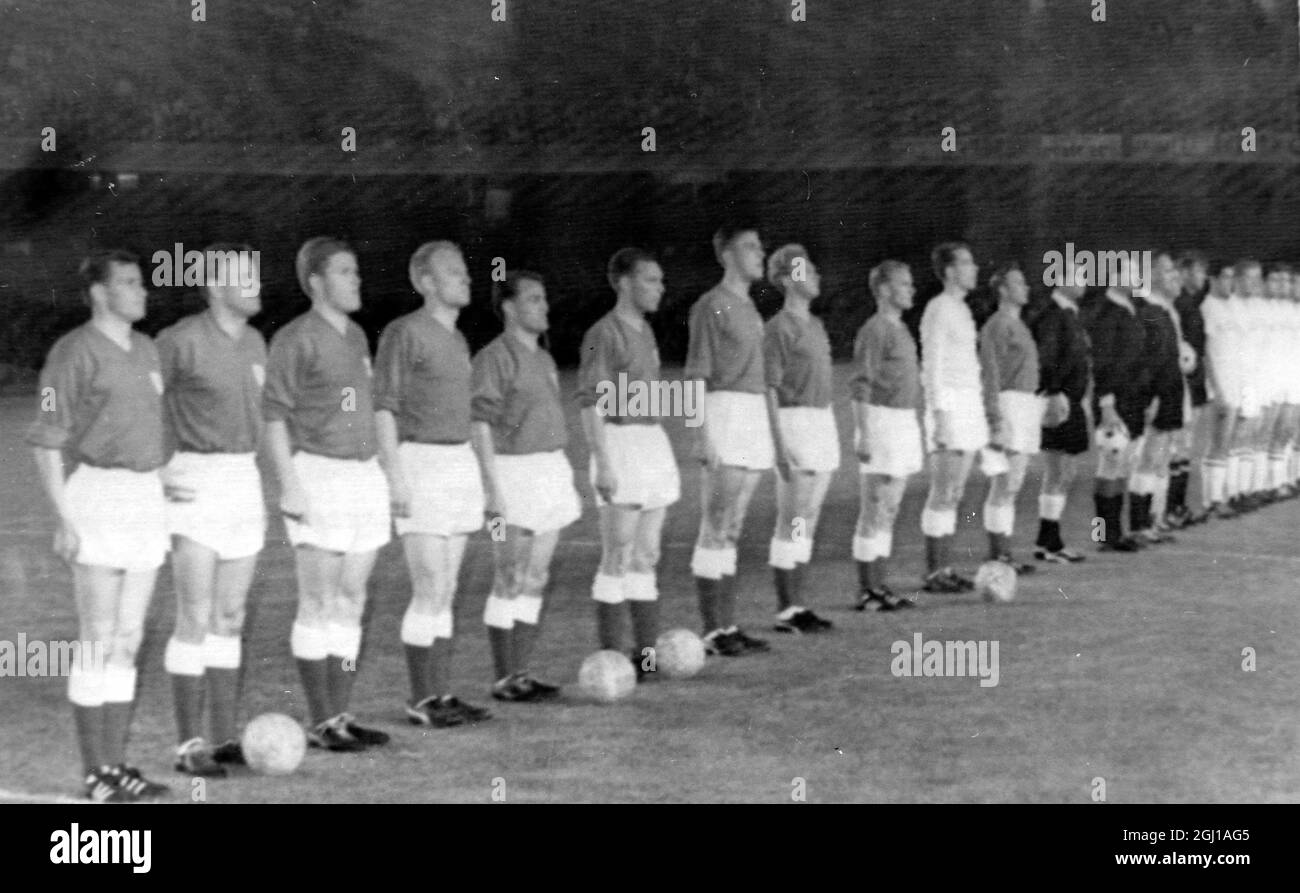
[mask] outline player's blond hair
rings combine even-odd
[[[408,264],[408,277],[413,287],[416,287],[417,280],[432,269],[432,259],[437,253],[445,251],[461,255],[461,249],[453,242],[446,240],[434,240],[420,245],[412,255]]]
[[[909,265],[898,260],[888,259],[880,263],[871,269],[868,279],[869,288],[873,296],[879,297],[881,291],[894,275],[909,270]]]
[[[795,261],[802,258],[806,262],[808,258],[808,253],[804,247],[796,243],[791,243],[783,246],[771,254],[767,260],[766,268],[767,278],[771,285],[780,288],[780,280],[792,277]]]

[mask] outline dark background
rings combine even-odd
[[[374,337],[385,322],[416,304],[404,272],[411,250],[430,238],[453,238],[467,249],[477,300],[461,324],[475,347],[498,330],[487,306],[491,258],[545,273],[552,303],[552,346],[560,362],[573,363],[579,337],[613,299],[602,278],[605,259],[623,244],[643,244],[662,256],[669,289],[655,323],[666,359],[684,354],[686,309],[719,275],[708,237],[724,219],[753,221],[770,250],[789,240],[806,244],[824,272],[822,312],[840,356],[871,309],[864,285],[869,267],[891,255],[913,263],[922,300],[938,289],[926,257],[939,239],[966,238],[982,266],[1016,256],[1036,284],[1046,250],[1197,247],[1217,257],[1297,258],[1297,6],[1273,0],[1154,0],[1107,3],[1107,22],[1094,22],[1089,0],[808,0],[806,22],[793,22],[785,0],[508,2],[506,23],[492,22],[490,0],[324,0],[277,3],[210,0],[205,22],[193,22],[189,0],[90,0],[66,6],[0,0],[0,379],[37,368],[53,339],[85,317],[73,277],[77,261],[89,247],[124,246],[148,258],[180,241],[189,250],[222,238],[250,242],[263,253],[266,333],[307,307],[291,273],[297,245],[314,234],[342,234],[359,249],[365,306],[358,319]],[[202,305],[188,289],[155,289],[144,329],[152,332]],[[43,127],[57,129],[57,152],[40,151]],[[357,152],[339,150],[344,126],[356,128]],[[957,152],[939,151],[944,127],[956,128]],[[780,298],[766,287],[754,291],[765,314]],[[657,152],[640,150],[645,126],[656,128]],[[1244,127],[1256,130],[1258,152],[1240,150]]]

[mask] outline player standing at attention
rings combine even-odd
[[[802,604],[806,569],[811,560],[818,523],[831,476],[839,466],[838,434],[831,405],[832,389],[831,349],[822,321],[810,313],[810,303],[820,295],[820,274],[802,246],[789,243],[767,258],[768,281],[784,293],[784,307],[766,323],[764,343],[768,417],[771,422],[776,470],[776,521],[768,558],[774,572],[778,606],[775,629],[780,632],[807,633],[827,631],[833,625]]]
[[[1241,394],[1231,456],[1236,460],[1235,495],[1229,506],[1238,513],[1252,511],[1261,505],[1255,497],[1257,468],[1263,462],[1258,450],[1264,400],[1264,385],[1258,348],[1261,336],[1260,309],[1264,287],[1261,263],[1248,258],[1238,261],[1234,269],[1235,298],[1229,301],[1237,331],[1238,358]]]
[[[1184,409],[1185,425],[1173,439],[1166,521],[1172,527],[1180,527],[1206,520],[1206,515],[1192,513],[1187,506],[1187,494],[1193,460],[1203,456],[1207,439],[1208,417],[1203,408],[1207,402],[1206,375],[1204,360],[1206,335],[1201,306],[1205,296],[1208,276],[1208,261],[1199,251],[1186,251],[1180,257],[1178,263],[1181,287],[1173,306],[1178,319],[1185,346],[1180,345],[1180,357],[1187,387],[1188,401]],[[1206,482],[1202,478],[1201,486],[1204,493]]]
[[[1020,316],[1029,299],[1029,288],[1019,264],[1013,261],[998,266],[990,279],[990,288],[998,297],[998,310],[985,324],[979,335],[979,354],[988,416],[992,421],[991,449],[1003,452],[1008,470],[990,476],[987,496],[983,508],[984,525],[990,540],[990,559],[1008,563],[1020,573],[1034,572],[1034,566],[1018,564],[1012,556],[1010,541],[1014,531],[1016,499],[1023,485],[1029,459],[1040,449],[1043,403],[1039,396],[1039,358],[1033,335]]]
[[[976,454],[988,444],[989,431],[983,394],[975,324],[965,298],[976,285],[978,270],[968,246],[957,241],[939,244],[932,252],[933,268],[944,289],[926,304],[921,323],[921,374],[926,404],[925,426],[930,478],[929,492],[921,517],[921,529],[926,538],[926,592],[954,593],[973,589],[972,581],[955,573],[949,563],[950,543],[955,532],[958,507]]]
[[[659,632],[659,610],[656,571],[661,552],[661,537],[667,508],[680,497],[680,480],[673,452],[658,417],[648,407],[638,412],[631,398],[636,392],[653,393],[662,382],[656,338],[645,315],[657,311],[664,291],[663,272],[654,257],[642,249],[629,247],[617,251],[608,261],[607,278],[617,297],[615,306],[584,334],[576,397],[581,410],[584,435],[591,453],[590,474],[599,507],[602,559],[591,588],[596,605],[600,648],[618,651],[623,649],[624,601],[630,610],[635,649],[631,657],[640,680],[656,665],[646,661],[647,649],[654,648]],[[626,404],[608,397],[619,390],[628,395]],[[603,395],[613,406],[604,406]]]
[[[1146,432],[1138,455],[1137,466],[1130,478],[1130,528],[1132,535],[1153,544],[1173,541],[1164,523],[1164,512],[1169,486],[1169,457],[1174,436],[1182,428],[1186,386],[1179,360],[1181,335],[1173,303],[1180,289],[1181,279],[1171,253],[1157,250],[1152,257],[1152,281],[1148,298],[1134,297],[1133,304],[1144,326],[1146,366],[1149,371],[1148,407],[1145,411]]]
[[[1131,294],[1132,281],[1126,254],[1120,252],[1119,283],[1111,283],[1086,322],[1092,348],[1094,387],[1094,415],[1098,420],[1098,432],[1121,431],[1128,442],[1115,456],[1106,450],[1099,451],[1094,496],[1096,517],[1101,523],[1101,551],[1128,553],[1139,551],[1142,546],[1135,538],[1123,534],[1122,518],[1126,483],[1134,467],[1145,425],[1145,414],[1150,401],[1150,373],[1146,363],[1145,346],[1146,333]]]
[[[892,552],[893,530],[909,476],[923,470],[924,458],[920,421],[921,386],[916,344],[901,315],[912,307],[915,290],[910,268],[897,260],[886,260],[871,270],[868,281],[877,309],[857,333],[854,348],[852,391],[856,449],[860,480],[860,511],[851,548],[858,572],[859,589],[856,610],[886,611],[915,606],[913,600],[896,595],[888,588],[886,562]]]
[[[528,668],[539,631],[550,567],[561,529],[581,517],[581,507],[564,447],[569,439],[554,361],[539,340],[549,327],[546,291],[540,274],[515,270],[494,286],[493,305],[506,329],[473,358],[471,388],[472,441],[481,466],[494,547],[495,579],[484,612],[496,679],[492,687],[493,698],[505,701],[536,701],[558,697],[559,687],[537,679]]]
[[[1089,450],[1089,422],[1084,403],[1091,381],[1091,349],[1087,332],[1081,319],[1079,303],[1087,288],[1077,268],[1072,283],[1060,285],[1053,289],[1050,302],[1035,320],[1033,329],[1040,362],[1040,388],[1047,398],[1041,440],[1044,459],[1044,469],[1039,500],[1039,527],[1034,555],[1039,560],[1054,563],[1073,563],[1083,561],[1084,556],[1066,547],[1062,537],[1060,524],[1077,470],[1079,457]]]
[[[1287,480],[1287,452],[1293,436],[1293,414],[1290,407],[1291,391],[1290,383],[1291,345],[1288,335],[1290,321],[1292,268],[1286,263],[1270,264],[1266,281],[1267,301],[1265,337],[1267,378],[1271,402],[1271,420],[1265,420],[1266,430],[1261,438],[1267,449],[1267,473],[1262,491],[1266,501],[1270,502],[1291,496]]]
[[[1290,415],[1291,440],[1287,451],[1285,480],[1292,496],[1300,495],[1300,265],[1293,265],[1290,283],[1287,330],[1286,373],[1289,393],[1287,411]]]
[[[1202,463],[1202,502],[1206,516],[1226,520],[1237,516],[1228,504],[1237,491],[1237,461],[1231,452],[1241,406],[1242,390],[1241,368],[1243,347],[1236,306],[1239,299],[1234,295],[1234,266],[1229,263],[1216,263],[1213,268],[1207,296],[1200,306],[1205,332],[1205,348],[1202,358],[1204,362],[1208,403],[1205,411],[1208,416],[1206,456]]]
[[[57,515],[54,550],[72,566],[80,651],[69,673],[68,686],[85,773],[84,794],[93,801],[126,802],[166,793],[166,786],[149,781],[125,761],[137,677],[136,660],[157,572],[167,553],[164,494],[159,472],[164,462],[162,403],[163,383],[154,342],[131,327],[145,316],[147,295],[137,259],[126,251],[98,251],[82,261],[79,271],[92,319],[60,338],[51,349],[40,377],[40,410],[25,439],[33,446],[42,483]],[[77,464],[70,476],[64,477],[64,452]]]
[[[295,264],[298,283],[312,301],[312,308],[283,327],[272,337],[264,399],[267,444],[281,489],[280,506],[294,550],[299,604],[289,643],[301,676],[312,725],[307,737],[310,745],[340,752],[388,743],[388,734],[359,725],[348,711],[361,643],[367,582],[380,547],[390,540],[389,493],[378,459],[369,349],[365,333],[348,316],[361,307],[360,280],[355,253],[344,241],[315,236],[300,247]]]
[[[484,502],[479,465],[471,446],[470,393],[471,363],[468,342],[455,326],[460,312],[470,301],[470,278],[460,249],[451,242],[433,240],[418,247],[408,263],[408,277],[424,306],[389,323],[381,337],[376,358],[375,400],[379,458],[386,475],[396,530],[401,537],[412,584],[412,597],[403,618],[400,635],[406,656],[411,693],[405,712],[412,724],[446,727],[489,719],[490,711],[465,702],[452,693],[453,606],[468,535],[483,525]]]
[[[699,298],[690,310],[688,350],[683,384],[702,379],[706,390],[703,423],[698,429],[698,450],[704,466],[701,476],[701,522],[690,566],[696,581],[706,647],[713,653],[731,656],[769,650],[767,641],[747,635],[736,623],[737,545],[752,496],[761,473],[773,466],[774,456],[765,395],[767,386],[763,365],[763,321],[749,294],[750,287],[764,276],[764,251],[756,229],[724,225],[713,236],[714,253],[724,270],[722,281]]]
[[[158,333],[157,344],[165,387],[164,412],[169,442],[175,451],[164,473],[168,525],[172,538],[171,560],[177,600],[176,626],[164,652],[164,666],[171,677],[179,742],[175,770],[194,776],[225,777],[225,764],[244,763],[235,727],[245,605],[267,530],[263,492],[256,456],[264,430],[261,407],[267,360],[265,341],[247,321],[260,312],[260,272],[256,253],[247,245],[217,244],[204,251],[210,262],[203,290],[209,307]],[[210,738],[203,737],[204,688],[210,712]]]

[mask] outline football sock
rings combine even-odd
[[[177,741],[184,742],[203,735],[203,701],[206,685],[202,644],[185,642],[173,637],[167,643],[164,653],[164,667],[171,679],[178,736]]]
[[[735,575],[725,575],[718,581],[717,590],[717,615],[720,626],[724,629],[731,629],[735,624],[736,605],[735,580]]]
[[[205,673],[208,685],[208,698],[211,739],[215,744],[237,739],[236,717],[242,658],[242,643],[238,636],[219,636],[208,634],[203,642]]]
[[[644,657],[647,648],[653,649],[657,642],[659,626],[659,604],[657,600],[634,600],[629,602],[635,643],[638,660]]]
[[[96,706],[74,705],[74,716],[79,747],[86,772],[90,772],[104,765],[108,765],[103,755],[104,727],[104,710],[102,705]]]
[[[695,576],[697,591],[698,603],[704,629],[706,633],[719,629],[718,604],[718,590],[721,580]]]
[[[778,610],[782,611],[790,607],[794,602],[793,593],[792,570],[778,567],[773,567],[776,594],[777,598]]]
[[[136,679],[135,667],[126,668],[115,666],[107,666],[104,671],[104,683],[103,726],[104,730],[102,760],[106,765],[119,765],[124,763],[130,724],[133,710]]]
[[[860,592],[865,592],[877,589],[879,577],[877,573],[877,569],[878,561],[865,561],[859,560],[855,562],[858,574],[859,588]]]
[[[291,652],[295,658],[308,706],[308,710],[313,725],[318,725],[331,717],[329,697],[329,683],[325,665],[327,656],[326,629],[295,622],[291,631]]]
[[[597,614],[598,635],[601,648],[607,650],[621,650],[623,638],[623,619],[624,611],[622,603],[613,604],[596,602]]]
[[[1190,460],[1177,460],[1171,464],[1168,482],[1167,510],[1177,514],[1182,514],[1186,509],[1186,500],[1190,476]]]

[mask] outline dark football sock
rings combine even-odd
[[[597,615],[598,637],[601,649],[621,651],[623,639],[623,624],[624,608],[622,603],[614,604],[603,602],[596,602]]]
[[[108,764],[104,756],[104,708],[100,706],[89,706],[73,705],[74,716],[79,747],[86,773]]]
[[[103,750],[101,755],[104,765],[119,765],[124,763],[131,719],[134,705],[134,701],[126,702],[106,702],[103,707]]]
[[[331,710],[330,715],[335,716],[348,711],[353,685],[357,676],[358,660],[346,660],[340,656],[330,654],[325,660],[329,701]]]
[[[329,682],[326,669],[327,659],[311,660],[299,658],[296,661],[308,704],[308,709],[312,724],[316,725],[328,719],[333,715],[330,710]]]
[[[488,625],[487,630],[493,662],[495,678],[499,680],[511,675],[514,671],[512,648],[512,628],[504,628]]]
[[[418,703],[434,693],[429,686],[431,647],[404,644],[404,650],[412,699],[413,703]]]
[[[705,633],[711,632],[720,628],[718,606],[718,590],[721,584],[721,580],[695,576],[699,608]]]
[[[236,723],[240,674],[239,668],[221,668],[207,667],[205,673],[207,679],[211,742],[219,744],[238,739]]]
[[[717,616],[722,629],[729,629],[735,625],[736,606],[735,575],[725,575],[718,581],[717,590]]]
[[[539,634],[540,624],[533,624],[516,620],[512,632],[512,643],[513,665],[516,672],[526,672],[529,666],[535,643]]]
[[[454,648],[454,642],[453,638],[436,637],[429,650],[429,657],[427,667],[426,686],[429,695],[446,695],[451,693],[451,665]]]
[[[793,582],[791,578],[793,571],[781,568],[773,567],[773,571],[778,607],[779,612],[788,608],[794,603],[792,594]]]
[[[859,587],[859,592],[864,592],[876,589],[879,585],[876,573],[877,561],[863,561],[859,560],[855,562],[857,570]]]
[[[183,743],[197,737],[202,737],[202,722],[206,681],[204,675],[189,675],[177,673],[169,673],[173,689],[174,709],[178,735],[177,742]]]
[[[646,648],[655,648],[659,633],[659,604],[657,600],[645,601],[644,600],[629,601],[633,631],[634,641],[638,655],[644,657]]]

